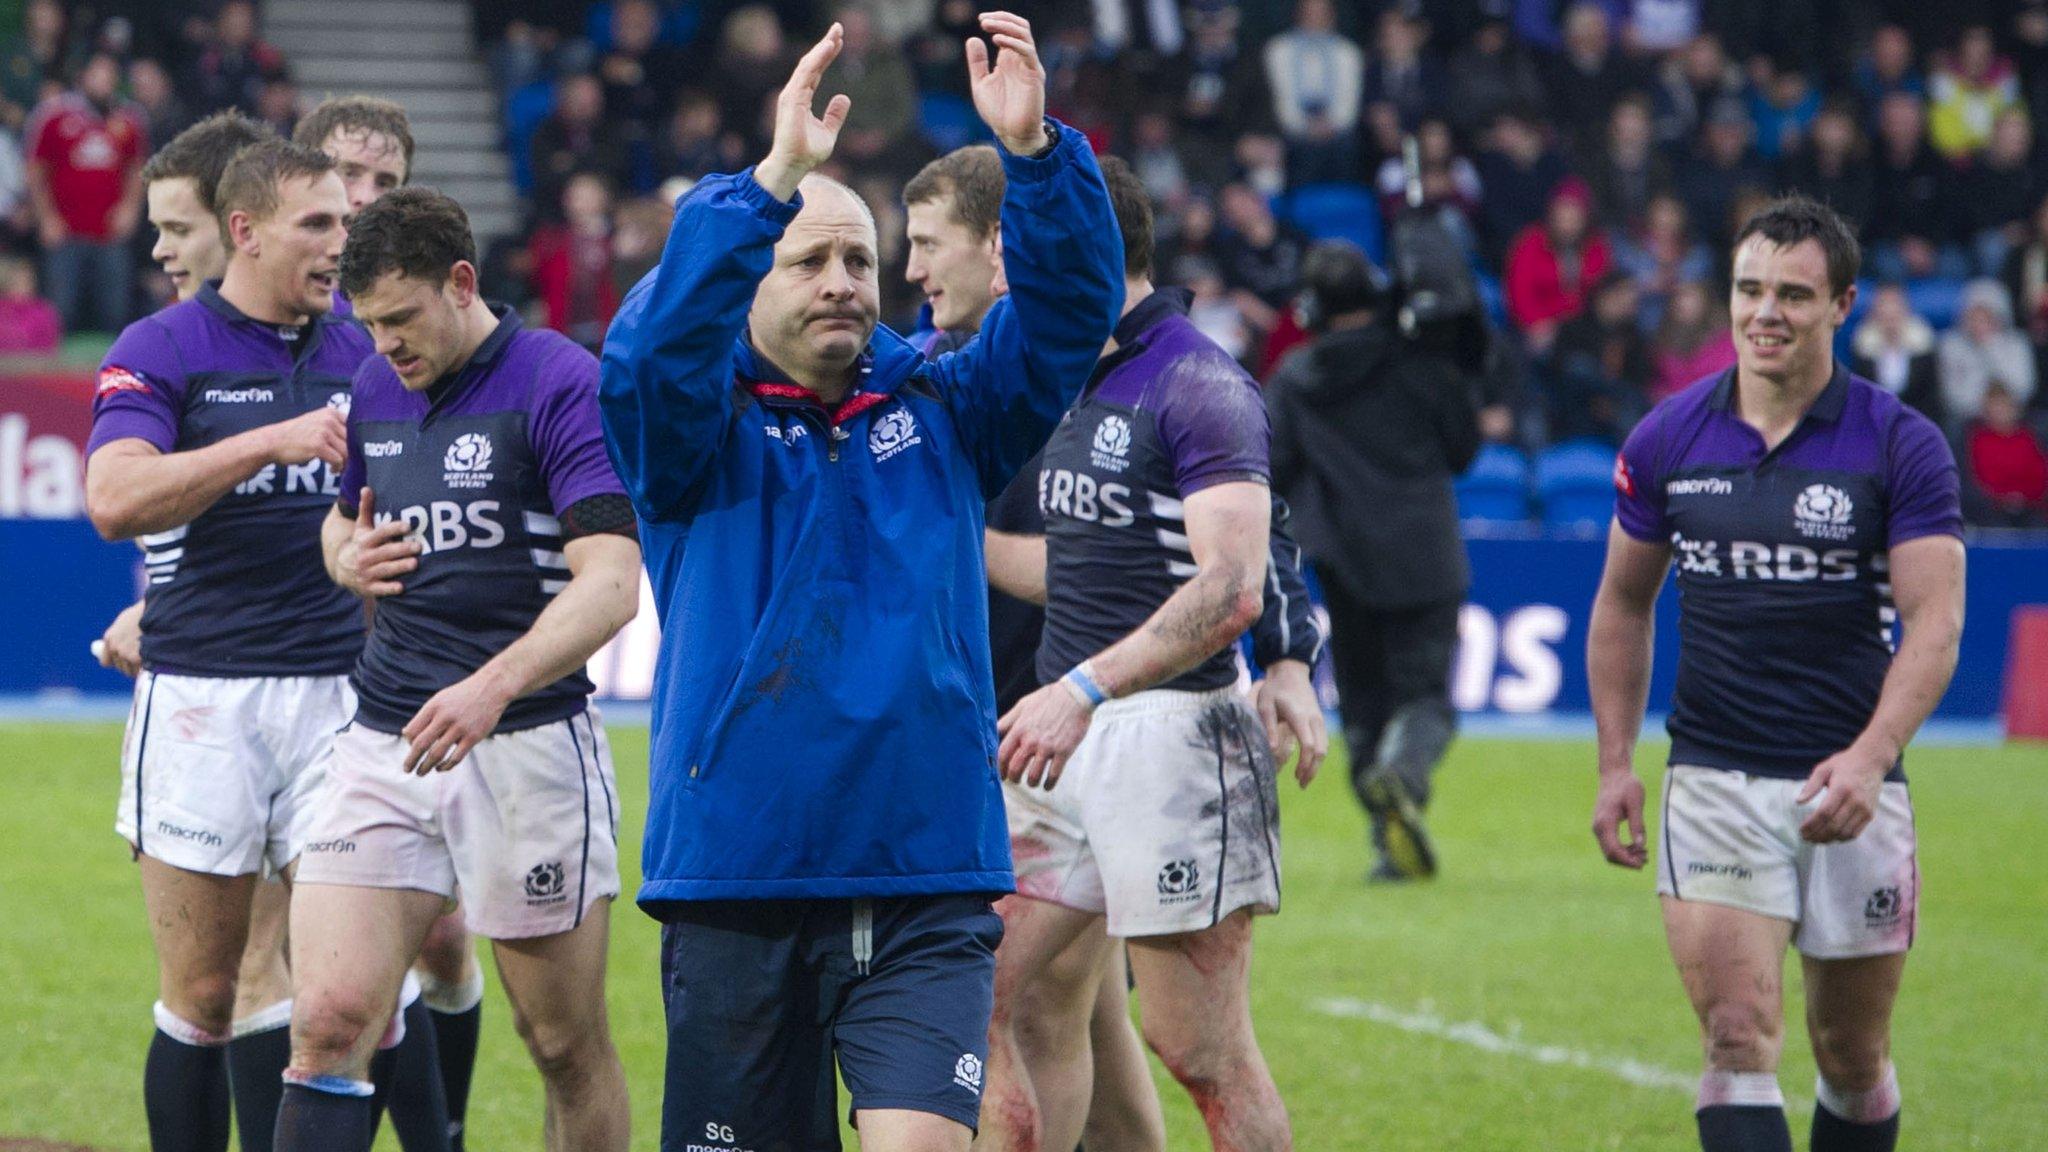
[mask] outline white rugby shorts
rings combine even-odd
[[[470,930],[489,939],[519,939],[556,934],[576,928],[592,903],[618,896],[617,795],[609,745],[596,709],[555,723],[486,738],[453,769],[418,777],[402,770],[409,744],[403,737],[352,725],[337,735],[300,852],[295,882],[426,891],[461,901]]]
[[[1667,770],[1664,788],[1658,892],[1682,900],[1721,904],[1796,924],[1795,944],[1803,955],[1817,959],[1843,959],[1900,953],[1910,948],[1916,929],[1919,889],[1914,818],[1906,784],[1897,781],[1882,784],[1878,810],[1871,822],[1853,841],[1816,845],[1800,839],[1799,827],[1826,795],[1802,805],[1793,802],[1805,781],[1752,775],[1725,769],[1678,765]]]
[[[139,675],[123,745],[121,791],[114,828],[139,854],[188,871],[231,876],[281,868],[290,858],[332,736],[352,718],[357,702],[345,676],[289,677],[197,677],[143,672]]]
[[[1096,710],[1088,732],[1052,790],[1005,783],[1004,792],[1019,894],[1106,917],[1108,934],[1119,937],[1155,936],[1207,929],[1242,907],[1261,914],[1277,912],[1280,899],[1279,819],[1275,770],[1259,719],[1236,686],[1205,692],[1152,690],[1105,703]]]

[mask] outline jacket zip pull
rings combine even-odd
[[[848,434],[843,427],[835,425],[829,429],[828,440],[828,460],[835,463],[839,458],[839,445],[848,438]]]
[[[851,944],[856,974],[869,975],[873,951],[873,908],[871,898],[858,898],[853,901]]]

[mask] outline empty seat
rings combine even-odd
[[[1522,523],[1529,519],[1529,495],[1530,467],[1526,457],[1513,447],[1497,444],[1485,444],[1465,473],[1456,480],[1454,488],[1461,521]]]

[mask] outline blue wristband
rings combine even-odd
[[[1101,706],[1108,698],[1107,694],[1094,679],[1084,662],[1072,669],[1063,678],[1064,682],[1076,688],[1090,708]]]

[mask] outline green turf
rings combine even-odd
[[[1592,753],[1584,744],[1465,740],[1445,768],[1433,818],[1447,873],[1433,885],[1396,891],[1362,886],[1361,824],[1336,767],[1307,794],[1290,793],[1285,809],[1286,911],[1261,924],[1254,971],[1257,1024],[1304,1151],[1690,1149],[1690,1098],[1683,1088],[1632,1086],[1606,1071],[1538,1060],[1317,1010],[1331,997],[1483,1028],[1528,1052],[1548,1045],[1598,1061],[1632,1060],[1690,1078],[1698,1063],[1692,1022],[1663,948],[1650,878],[1605,867],[1587,832]],[[119,731],[114,726],[0,726],[0,761],[11,799],[0,811],[5,881],[0,951],[0,1136],[37,1136],[129,1150],[145,1147],[138,1074],[149,1030],[154,970],[128,853],[111,831]],[[2048,1031],[2048,751],[2024,748],[1916,751],[1912,757],[1925,889],[1922,929],[1897,1021],[1895,1047],[1907,1101],[1908,1149],[2048,1147]],[[662,1053],[655,926],[628,906],[616,918],[610,991],[614,1026],[634,1092],[635,1148],[655,1148]],[[493,981],[469,1144],[482,1152],[538,1148],[538,1090]],[[645,801],[645,733],[614,732],[629,845],[636,844]],[[1802,1137],[1813,1072],[1796,1024],[1782,1075]],[[1175,1087],[1162,1079],[1173,1150],[1206,1149],[1198,1119]]]

